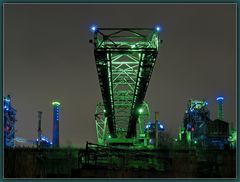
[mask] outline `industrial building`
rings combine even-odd
[[[185,114],[184,113],[183,127],[180,128],[179,135],[179,140],[187,146],[196,145],[202,148],[206,148],[208,149],[212,148],[219,149],[227,149],[230,147],[229,132],[229,123],[223,120],[224,116],[223,109],[223,103],[224,97],[220,96],[216,98],[217,104],[217,119],[213,120],[210,119],[210,112],[206,105],[208,105],[206,101],[193,100],[189,100]]]
[[[230,146],[228,139],[229,137],[229,123],[218,119],[215,119],[207,124],[206,138],[205,143],[206,147],[211,148],[221,148],[219,149],[229,148]]]
[[[11,98],[9,94],[8,96],[4,97],[4,101],[3,103],[4,107],[3,112],[4,110],[4,147],[7,148],[11,148],[15,146],[14,142],[15,138],[15,122],[17,121],[15,117],[16,117],[16,109],[13,108],[11,102]]]

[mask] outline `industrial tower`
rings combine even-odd
[[[223,103],[224,97],[220,96],[216,98],[217,102],[217,117],[219,120],[223,120],[224,118],[223,107]]]
[[[11,148],[15,146],[14,142],[15,136],[15,127],[16,117],[15,119],[16,114],[16,110],[12,107],[11,102],[11,98],[9,94],[7,97],[4,97],[4,104],[3,102],[4,108],[4,148]]]
[[[54,101],[53,103],[52,101],[53,109],[53,134],[52,143],[54,148],[58,148],[59,146],[59,118],[60,102]]]
[[[111,141],[125,142],[129,139],[132,139],[139,136],[144,133],[144,127],[146,121],[149,117],[148,105],[144,101],[147,89],[152,73],[161,42],[159,36],[160,27],[152,28],[104,28],[92,27],[92,31],[94,32],[94,53],[98,76],[102,94],[103,102],[98,104],[95,115],[98,142],[103,144],[106,140]]]
[[[183,126],[182,130],[181,128],[180,131],[179,138],[180,140],[183,138],[189,143],[196,143],[204,140],[206,135],[207,127],[207,125],[210,121],[210,112],[208,108],[207,107],[208,103],[204,100],[189,100],[187,106],[187,108],[184,115]]]

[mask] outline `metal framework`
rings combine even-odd
[[[4,97],[4,147],[7,148],[11,148],[15,147],[14,138],[15,140],[15,122],[17,121],[15,117],[16,115],[16,111],[11,105],[11,98],[9,94],[7,97]]]
[[[95,114],[96,130],[98,142],[98,144],[102,144],[104,145],[108,143],[108,139],[111,139],[111,135],[109,134],[109,130],[107,126],[107,122],[106,111],[104,108],[104,104],[101,102],[100,101],[97,105]],[[137,137],[138,135],[140,139],[141,137],[146,135],[145,128],[146,125],[149,120],[150,122],[150,112],[148,104],[145,102],[143,102],[139,115],[137,123]]]
[[[187,134],[186,135],[186,138],[188,142],[195,141],[195,142],[202,141],[205,137],[207,129],[206,130],[207,124],[210,120],[210,112],[208,108],[207,107],[208,103],[204,100],[190,100],[189,99],[188,104],[186,111],[184,115],[183,126],[184,124],[184,129],[183,133]]]
[[[106,114],[105,116],[106,110],[104,108],[103,102],[102,104],[101,102],[97,104],[95,115],[96,128],[98,141],[99,144],[105,144],[106,142],[106,138],[107,140],[108,134],[107,121]]]
[[[160,41],[157,30],[146,28],[96,28],[94,34],[94,52],[96,65],[103,99],[103,104],[97,106],[102,108],[102,113],[104,110],[104,117],[101,123],[97,123],[97,131],[99,128],[101,124],[105,131],[106,134],[106,125],[108,125],[109,134],[111,138],[131,138],[137,135],[136,126],[144,99],[159,49]],[[104,139],[105,136],[97,132],[99,139]],[[97,110],[95,116],[99,116]]]

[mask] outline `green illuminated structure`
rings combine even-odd
[[[60,102],[54,101],[53,100],[52,105],[54,105],[59,106],[60,104]]]
[[[191,131],[187,131],[186,133],[187,137],[187,142],[190,143],[192,139],[191,135]]]
[[[237,130],[235,128],[231,128],[230,133],[230,137],[229,135],[228,141],[230,142],[230,146],[233,148],[237,147],[236,146],[237,140]]]
[[[181,140],[182,142],[182,136],[184,133],[184,127],[180,127],[179,130],[179,138],[178,136],[180,142]]]
[[[98,28],[94,27],[94,52],[96,65],[102,94],[103,102],[98,104],[95,115],[98,141],[100,143],[105,142],[110,134],[111,140],[118,139],[132,139],[143,133],[144,123],[142,120],[143,116],[149,115],[148,107],[144,100],[147,89],[159,49],[160,41],[157,29],[141,28]]]

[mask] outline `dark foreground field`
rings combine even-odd
[[[164,150],[105,150],[96,150],[74,149],[47,149],[25,148],[17,148],[13,149],[4,149],[4,177],[7,178],[236,178],[236,150]]]

